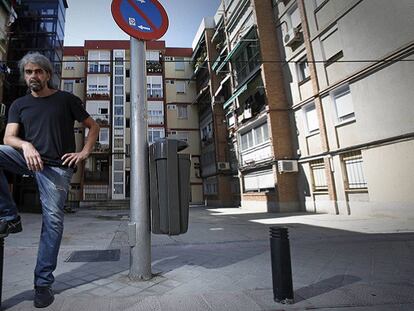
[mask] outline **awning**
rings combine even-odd
[[[223,109],[225,109],[241,94],[248,89],[248,85],[247,83],[243,85],[243,86],[233,93],[233,94],[223,105]]]
[[[251,31],[255,28],[255,25],[252,25],[246,33],[231,50],[223,61],[218,68],[217,67],[216,73],[220,72],[223,68],[230,60],[237,51],[241,51],[239,50],[246,45],[249,41],[246,41],[246,38],[250,35]]]
[[[239,96],[245,91],[246,91],[250,82],[255,79],[260,72],[261,72],[260,68],[256,71],[247,79],[245,83],[239,87],[234,91],[232,96],[223,104],[223,109],[225,109]]]

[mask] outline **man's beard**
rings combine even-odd
[[[45,86],[45,85],[40,82],[35,80],[31,80],[29,83],[29,87],[31,91],[38,92],[42,90]]]

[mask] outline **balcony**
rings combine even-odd
[[[97,122],[99,126],[109,126],[109,115],[107,114],[91,114],[90,116]]]
[[[109,90],[101,91],[96,90],[92,90],[88,89],[87,91],[86,98],[89,100],[108,100],[110,99]]]
[[[163,125],[164,123],[164,116],[149,116],[148,119],[148,124],[153,125]]]
[[[103,144],[99,142],[96,142],[93,150],[93,153],[108,153],[110,150],[109,144]]]
[[[109,172],[107,171],[102,171],[104,172],[98,171],[91,171],[85,170],[85,174],[84,176],[85,182],[109,182]]]
[[[147,73],[161,73],[163,72],[163,68],[161,62],[155,61],[147,61],[146,63],[147,69]]]
[[[163,98],[163,90],[161,89],[147,89],[147,97],[152,99],[159,98]]]

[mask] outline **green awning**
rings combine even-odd
[[[233,93],[233,94],[223,105],[223,109],[225,109],[240,95],[245,91],[247,90],[248,86],[247,82],[246,84],[243,85],[243,86]]]
[[[241,46],[246,44],[246,42],[240,41],[233,47],[233,48],[220,65],[217,69],[216,72],[217,73],[222,70],[225,65],[229,62],[232,57]]]
[[[253,72],[249,78],[243,83],[243,85],[236,89],[232,96],[223,104],[223,109],[225,109],[239,96],[244,92],[246,91],[250,82],[254,80],[261,71],[261,70],[259,67],[257,70]]]
[[[252,31],[255,27],[255,25],[252,25],[246,33],[231,50],[223,61],[217,69],[216,72],[217,73],[223,69],[223,68],[238,51],[246,45],[249,42],[245,41],[247,37],[249,37]]]

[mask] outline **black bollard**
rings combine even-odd
[[[273,285],[274,301],[279,303],[288,304],[293,303],[294,299],[292,279],[291,261],[290,252],[290,247],[287,228],[277,227],[271,227],[270,230],[271,263],[272,267],[272,275]]]

